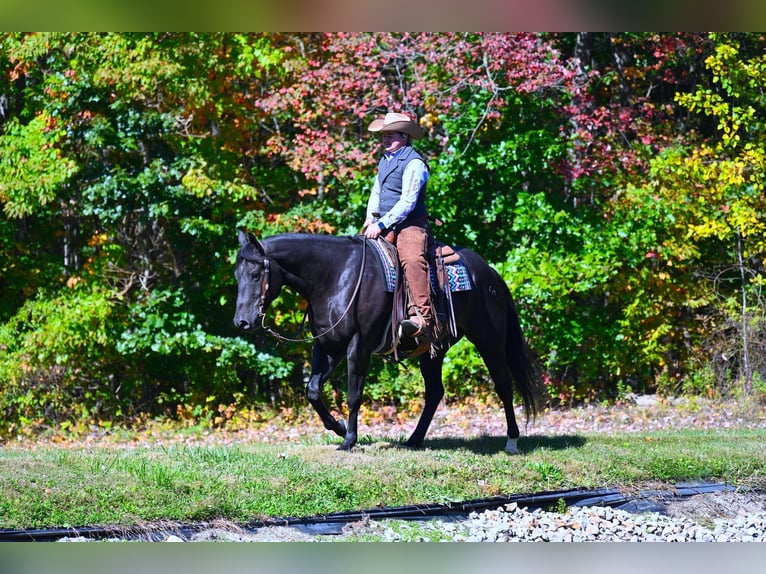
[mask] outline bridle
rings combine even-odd
[[[280,334],[264,323],[266,318],[265,312],[267,295],[269,289],[270,271],[270,260],[265,256],[261,262],[264,269],[261,280],[260,296],[256,313],[256,319],[260,318],[261,322],[261,326],[263,330],[279,340],[289,342],[307,342],[316,340],[329,333],[336,328],[347,315],[358,295],[364,273],[367,252],[366,245],[367,238],[363,236],[362,251],[362,258],[360,270],[356,285],[346,308],[337,321],[321,334],[314,336],[303,338],[296,338],[303,331],[309,311],[308,306],[299,329],[293,337],[286,337]],[[247,261],[254,263],[258,262],[242,256]]]
[[[259,302],[257,309],[257,318],[263,318],[265,315],[266,298],[269,286],[270,274],[270,261],[265,257],[262,262],[263,268],[264,270],[262,276]]]

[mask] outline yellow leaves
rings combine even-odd
[[[257,191],[251,186],[233,181],[213,179],[206,173],[204,166],[190,168],[182,179],[182,183],[185,189],[194,196],[201,199],[217,196],[229,198],[236,201],[249,199],[253,200],[257,199]]]
[[[718,213],[711,213],[703,215],[699,223],[689,224],[687,236],[697,239],[701,239],[713,237],[720,239],[728,239],[738,233],[744,238],[751,238],[760,244],[766,243],[766,220],[762,217],[764,206],[760,205],[755,206],[751,205],[745,200],[740,200],[725,206],[719,206]]]
[[[92,247],[100,246],[106,244],[109,238],[108,233],[104,232],[99,232],[94,234],[88,239],[87,244]]]
[[[718,150],[705,146],[697,148],[687,157],[677,164],[679,179],[699,183],[704,196],[721,197],[736,192],[736,188],[747,183],[752,183],[762,178],[758,166],[763,164],[764,158],[764,150],[756,150],[750,147],[742,157],[728,158],[722,155]]]
[[[740,203],[736,203],[729,212],[729,217],[726,219],[729,225],[739,230],[743,237],[746,237],[762,233],[766,227],[763,220],[759,217],[759,213],[751,206]]]
[[[696,113],[702,113],[717,120],[717,127],[720,137],[716,145],[720,151],[736,151],[744,142],[759,141],[760,122],[758,118],[758,110],[749,102],[760,102],[762,85],[766,80],[766,69],[763,56],[757,56],[748,59],[741,57],[739,44],[720,37],[717,41],[715,53],[706,58],[705,64],[712,75],[713,83],[720,87],[713,89],[698,89],[692,93],[680,93],[674,98],[680,106]]]
[[[709,238],[715,238],[727,242],[738,233],[748,240],[748,247],[756,253],[766,246],[766,195],[762,192],[766,178],[766,147],[758,141],[751,141],[744,145],[734,155],[721,146],[702,144],[685,153],[668,153],[658,158],[653,165],[656,193],[682,208],[678,221],[686,228],[686,239],[697,241]]]
[[[419,122],[421,126],[426,129],[431,129],[435,125],[439,123],[439,119],[437,115],[431,112],[429,112],[420,117]]]

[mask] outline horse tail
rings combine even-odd
[[[534,418],[538,413],[541,401],[544,395],[542,381],[539,366],[533,356],[522,330],[518,314],[511,294],[508,292],[507,316],[506,325],[506,346],[505,351],[507,365],[515,384],[516,390],[522,398],[526,419]]]

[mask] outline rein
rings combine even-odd
[[[348,305],[337,321],[321,334],[314,336],[304,338],[286,337],[280,334],[270,327],[265,324],[265,302],[269,284],[269,263],[268,259],[264,259],[264,275],[262,280],[261,293],[257,314],[261,317],[261,326],[263,330],[277,339],[286,342],[307,342],[314,341],[326,335],[336,328],[343,320],[347,315],[358,295],[363,277],[365,267],[367,250],[366,245],[367,237],[363,237],[362,249],[363,248],[362,260],[358,279],[354,291],[351,296]],[[308,307],[300,327],[296,334],[303,332],[308,312]]]

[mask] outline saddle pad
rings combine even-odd
[[[388,250],[376,240],[374,241],[369,241],[368,243],[374,246],[380,262],[384,271],[386,291],[389,292],[394,292],[396,284],[397,271],[396,266],[399,261],[394,260]]]
[[[450,292],[468,291],[472,289],[472,282],[467,268],[460,259],[457,262],[445,264],[449,285]],[[431,286],[433,291],[438,290],[438,284],[435,271],[432,267],[431,272]]]
[[[462,260],[458,259],[456,262],[445,264],[449,283],[450,292],[467,291],[472,289],[472,285],[470,275]],[[393,260],[389,252],[376,241],[370,242],[374,247],[384,271],[385,279],[385,287],[387,292],[393,292],[395,288],[397,271],[396,266],[397,262]],[[436,291],[438,288],[438,282],[436,277],[435,270],[431,268],[430,278],[432,290]]]

